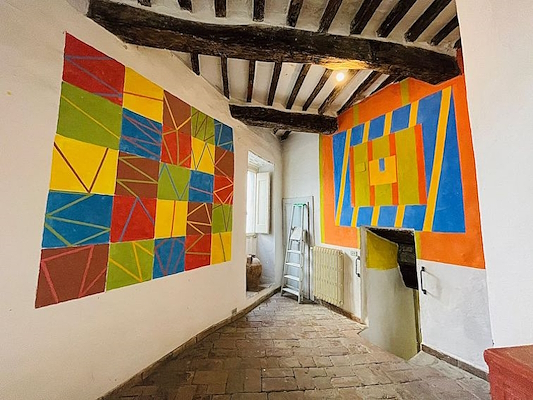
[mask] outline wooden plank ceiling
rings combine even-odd
[[[330,127],[333,117],[381,89],[408,76],[436,83],[457,74],[457,66],[449,63],[460,44],[460,35],[454,0],[176,0],[90,0],[88,16],[127,42],[170,49],[192,69],[220,91],[228,99],[235,117],[250,125],[271,128],[274,134],[283,140],[293,131],[313,132],[312,125]],[[334,48],[335,42],[358,49],[357,57]],[[295,45],[307,39],[316,46],[307,54]],[[220,39],[202,38],[195,32],[206,32]],[[166,30],[167,36],[159,36],[161,24]],[[346,78],[338,83],[336,78],[342,72]],[[291,46],[284,52],[284,37]],[[127,7],[112,9],[123,2]],[[245,34],[250,42],[238,39]],[[334,49],[323,51],[320,45]],[[328,65],[326,59],[335,60]],[[256,42],[267,37],[264,43]],[[160,19],[154,20],[155,12]]]

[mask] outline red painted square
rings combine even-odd
[[[111,228],[111,242],[122,242],[149,239],[153,239],[154,237],[156,206],[157,199],[149,199],[125,196],[115,196],[113,200],[113,206]]]
[[[192,151],[191,142],[191,136],[187,134],[175,131],[174,129],[164,125],[163,128],[163,137],[161,161],[166,163],[180,166],[190,168],[191,164],[191,155]]]
[[[233,197],[234,187],[233,178],[228,177],[224,176],[214,175],[214,204],[233,204]]]
[[[109,246],[108,244],[96,245],[51,249],[42,249],[41,254],[40,269],[35,304],[36,308],[104,292],[105,288]]]
[[[190,270],[205,266],[210,265],[211,253],[211,234],[207,235],[187,235],[185,243],[186,250],[185,255],[185,271]]]
[[[101,52],[79,40],[73,36],[67,33],[66,35],[64,61],[63,76],[63,80],[82,89],[105,98],[119,105],[122,105],[122,97],[124,85],[125,69],[123,65]]]

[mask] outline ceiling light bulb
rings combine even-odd
[[[338,72],[336,76],[336,80],[339,82],[343,81],[345,77],[345,74],[341,72]]]

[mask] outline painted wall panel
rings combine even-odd
[[[475,268],[485,268],[480,228],[474,161],[463,77],[458,77],[440,85],[432,86],[411,79],[395,84],[348,110],[339,120],[342,131],[330,137],[325,136],[321,138],[322,241],[334,245],[350,245],[358,248],[358,227],[365,225],[414,229],[417,233],[419,258]],[[443,251],[443,242],[457,246],[456,251]],[[361,141],[350,138],[354,131]],[[335,203],[327,199],[334,194]]]

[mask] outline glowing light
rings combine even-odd
[[[345,74],[342,72],[338,72],[336,76],[336,80],[339,82],[343,81],[345,77]]]

